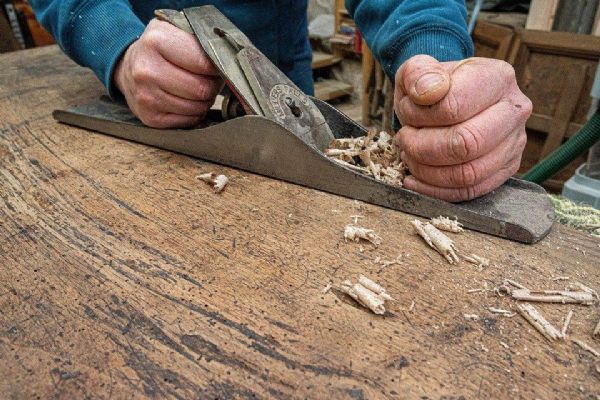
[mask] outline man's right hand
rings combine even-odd
[[[217,71],[194,37],[168,23],[154,19],[150,22],[142,36],[129,47],[115,68],[113,79],[115,84],[123,94],[132,112],[145,124],[153,128],[187,127],[198,124],[205,116],[223,85]]]

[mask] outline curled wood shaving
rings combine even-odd
[[[216,193],[222,192],[229,181],[225,175],[218,175],[213,172],[208,172],[210,173],[205,173],[197,176],[196,178],[211,185]]]
[[[431,220],[431,224],[437,228],[441,230],[455,233],[459,233],[464,231],[461,223],[459,223],[457,219],[453,220],[447,217],[439,216]]]
[[[561,330],[561,333],[562,337],[566,337],[567,331],[571,321],[573,314],[573,310],[570,310],[565,319],[565,321]]]
[[[385,301],[392,299],[380,285],[361,275],[359,282],[354,284],[348,280],[341,283],[340,288],[341,291],[347,294],[363,306],[369,309],[374,313],[378,315],[383,315],[385,312]],[[364,283],[373,288],[378,289],[379,293],[370,289],[369,287],[366,287],[362,284]]]
[[[325,294],[329,292],[332,286],[332,283],[330,282],[328,282],[326,286],[322,289],[322,294]]]
[[[385,300],[393,300],[393,298],[388,294],[384,288],[375,282],[368,278],[362,275],[360,275],[359,279],[359,283],[366,288],[377,294],[383,298]]]
[[[547,339],[551,341],[562,338],[561,333],[549,322],[539,313],[535,307],[529,304],[517,304],[517,308],[520,314],[539,332]]]
[[[325,153],[328,157],[342,165],[353,170],[372,177],[375,179],[394,186],[402,187],[402,183],[408,172],[408,168],[400,159],[400,152],[394,144],[390,135],[383,131],[378,133],[376,129],[371,129],[365,137],[334,139]]]
[[[345,240],[349,240],[353,241],[358,242],[362,239],[370,242],[377,246],[381,244],[381,239],[373,230],[349,224],[345,228],[344,232],[344,236]]]
[[[575,285],[579,287],[582,291],[586,292],[592,295],[598,299],[600,299],[600,298],[597,292],[591,288],[584,285],[578,282]]]
[[[592,336],[596,337],[600,337],[600,322],[599,320],[593,332]]]
[[[429,223],[424,224],[418,220],[413,220],[411,223],[419,235],[425,240],[428,245],[438,251],[451,265],[459,261],[456,248],[452,240],[434,226]]]
[[[477,321],[479,318],[479,316],[475,314],[463,314],[464,318],[468,320],[472,320]]]
[[[556,291],[552,290],[534,291],[526,289],[514,289],[511,294],[512,298],[523,301],[543,302],[550,303],[575,304],[590,305],[594,303],[594,298],[591,293],[583,291]]]
[[[598,357],[600,357],[600,352],[599,352],[584,342],[580,340],[576,339],[571,339],[573,342],[583,349],[589,352],[595,356]]]
[[[472,254],[469,256],[461,255],[461,256],[464,260],[468,262],[476,265],[479,267],[484,268],[482,267],[487,267],[490,265],[490,261],[487,259],[483,257],[475,255],[476,254]]]

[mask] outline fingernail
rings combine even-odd
[[[434,90],[442,84],[444,80],[444,78],[441,74],[437,73],[426,73],[419,78],[415,84],[415,90],[418,95],[422,95]]]

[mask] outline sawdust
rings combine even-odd
[[[367,136],[352,138],[348,138],[334,139],[324,153],[329,157],[336,162],[346,167],[358,172],[372,177],[377,180],[393,186],[402,187],[404,178],[408,173],[408,167],[400,160],[400,152],[396,146],[392,143],[392,136],[383,131],[378,133],[376,128],[369,131]]]

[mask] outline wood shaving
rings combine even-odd
[[[344,166],[353,170],[372,177],[375,179],[394,186],[402,187],[404,178],[408,173],[408,168],[400,159],[400,152],[394,144],[390,135],[383,131],[378,133],[376,129],[371,129],[365,137],[334,139],[325,151],[325,155]]]
[[[576,339],[571,339],[573,342],[583,349],[589,352],[595,356],[598,357],[600,357],[600,352],[599,352],[590,346],[580,340]]]
[[[442,231],[446,231],[455,233],[459,233],[464,231],[463,226],[457,219],[453,220],[447,217],[439,216],[431,220],[431,224]]]
[[[505,279],[505,284],[509,284],[520,289],[526,289],[526,287],[515,281],[510,279]]]
[[[375,258],[374,262],[375,264],[379,264],[384,268],[388,267],[395,264],[400,264],[402,260],[402,255],[398,255],[395,259],[391,260],[382,260],[379,256]]]
[[[371,280],[361,275],[359,282],[354,284],[348,280],[341,283],[340,288],[341,291],[347,294],[363,306],[369,309],[374,313],[378,315],[383,315],[385,312],[385,301],[393,299],[387,293],[385,289]],[[378,292],[371,290],[370,287],[376,289]],[[365,282],[369,287],[363,285]]]
[[[549,322],[539,313],[535,307],[529,304],[517,304],[517,308],[520,314],[539,332],[547,339],[551,341],[562,338],[561,332],[560,332]]]
[[[364,216],[360,215],[352,215],[349,217],[353,219],[353,223],[356,224],[357,224],[359,219],[364,218]]]
[[[509,310],[499,309],[493,307],[489,307],[488,310],[493,313],[503,315],[508,317],[512,317],[517,314]]]
[[[579,287],[582,291],[586,292],[592,295],[598,299],[600,299],[600,298],[597,292],[591,288],[588,287],[578,282],[574,284]]]
[[[424,224],[418,220],[413,220],[411,223],[419,235],[425,240],[428,245],[438,251],[451,265],[459,261],[456,248],[452,240],[430,223],[426,223]]]
[[[573,314],[573,310],[570,310],[565,319],[565,321],[561,330],[561,333],[562,337],[566,337],[567,331],[569,327]]]
[[[358,242],[362,239],[370,242],[376,246],[380,245],[382,240],[373,230],[349,224],[345,227],[344,234],[344,238],[351,241]]]
[[[359,280],[359,284],[360,284],[366,288],[377,294],[386,300],[393,300],[393,298],[388,294],[384,288],[375,282],[368,278],[363,275],[360,275]]]
[[[568,276],[557,276],[559,277],[554,277],[550,279],[553,281],[559,281],[564,280],[568,280],[571,278]]]
[[[415,308],[416,302],[413,300],[411,303],[411,304],[408,309],[409,312],[412,312]]]
[[[504,347],[504,348],[508,350],[510,349],[509,345],[501,341],[500,340],[500,345]]]
[[[327,294],[330,290],[332,288],[332,284],[330,281],[322,290],[322,294]]]
[[[524,301],[552,303],[573,304],[591,305],[595,301],[593,296],[591,293],[583,291],[556,291],[552,290],[534,291],[526,289],[516,289],[512,291],[511,295],[513,299]]]
[[[592,336],[596,337],[600,337],[600,322],[599,320],[593,332]]]
[[[208,172],[210,173],[205,173],[197,176],[196,178],[211,185],[216,193],[222,192],[229,181],[225,175],[218,175],[213,172]]]
[[[465,314],[463,315],[465,319],[470,320],[477,321],[479,318],[479,316],[475,314]]]
[[[471,254],[470,256],[466,256],[462,255],[461,256],[464,260],[468,262],[476,265],[481,268],[490,266],[490,261],[487,259],[483,257],[475,255],[476,254]]]

